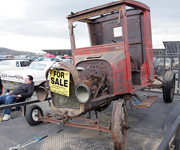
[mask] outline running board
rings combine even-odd
[[[140,108],[147,108],[151,107],[154,102],[157,98],[157,96],[146,96],[148,97],[144,100],[142,100],[136,95],[134,95],[132,96],[127,100],[132,104],[133,107]],[[133,96],[136,98],[134,100]]]
[[[141,108],[150,108],[157,98],[157,96],[148,96],[148,97],[137,105],[134,107]]]

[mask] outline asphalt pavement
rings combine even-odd
[[[40,141],[30,144],[23,148],[23,150],[32,150],[36,149],[43,150],[82,150],[86,149],[91,150],[103,150],[108,149],[112,150],[113,148],[111,140],[111,133],[94,131],[94,130],[73,127],[69,126],[65,126],[65,128],[61,133],[57,133],[62,127],[62,125],[44,122],[36,126],[31,126],[26,122],[26,118],[21,116],[19,113],[19,117],[5,122],[0,123],[0,149],[4,150],[18,145],[19,144],[23,145],[30,142],[34,141],[32,137],[42,137],[48,135],[48,137]],[[162,93],[145,91],[141,91],[136,93],[143,99],[147,96],[157,95],[159,97],[157,99],[151,107],[147,109],[141,109],[131,108],[128,104],[128,118],[129,126],[131,127],[128,131],[128,139],[127,150],[155,150],[158,146],[179,114],[180,100],[180,95],[175,95],[173,103],[164,103],[162,96]],[[103,111],[98,114],[99,118],[102,120],[110,121],[112,112],[113,102],[107,109]],[[47,102],[36,103],[43,109],[44,115],[47,111],[49,113],[53,113]],[[95,118],[95,114],[93,113],[91,118]],[[33,99],[37,99],[34,94]]]

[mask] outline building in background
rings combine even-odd
[[[63,56],[66,54],[70,56],[72,56],[72,50],[70,49],[60,49],[54,50],[48,49],[50,50],[41,50],[44,52],[49,53],[56,56],[60,55]]]
[[[165,49],[153,49],[153,56],[155,57],[165,55],[180,55],[180,41],[165,41],[163,42]]]

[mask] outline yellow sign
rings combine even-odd
[[[10,84],[14,84],[11,80],[10,83]]]
[[[70,73],[67,71],[61,70],[57,71],[59,70],[50,70],[50,88],[51,92],[57,93],[63,95],[70,97],[69,96],[69,89],[70,85],[69,83],[70,77]]]

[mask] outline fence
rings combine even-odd
[[[180,114],[175,121],[166,135],[163,139],[159,146],[158,146],[157,150],[179,150],[180,148]]]
[[[180,55],[158,55],[160,56],[156,56],[156,59],[154,62],[155,73],[159,75],[164,75],[167,70],[173,70],[175,73],[176,82],[175,87],[176,91],[175,89],[175,94],[179,94],[179,90],[180,90],[179,86],[180,78],[179,73],[180,75],[180,67],[179,63],[180,61]],[[159,62],[157,61],[156,60],[158,60],[159,58]],[[163,59],[163,63],[162,61]]]

